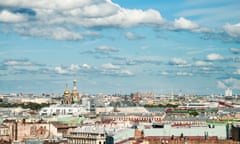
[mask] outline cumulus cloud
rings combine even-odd
[[[0,5],[8,7],[19,7],[30,8],[47,9],[58,9],[63,10],[72,9],[84,6],[84,5],[88,5],[92,3],[92,0],[87,0],[81,1],[83,0],[64,1],[53,0],[50,2],[47,0],[40,0],[36,1],[26,0],[8,0],[6,1],[0,1]]]
[[[27,19],[27,17],[25,15],[17,13],[13,13],[7,10],[4,10],[0,12],[0,22],[12,23],[16,23],[26,21]]]
[[[7,72],[13,74],[30,73],[36,72],[40,73],[46,71],[45,66],[45,65],[40,64],[32,62],[28,59],[9,59],[7,60],[6,60],[1,63],[0,64],[0,68],[2,68],[2,69],[10,72]]]
[[[77,64],[71,64],[68,66],[57,66],[53,68],[55,73],[60,74],[72,74],[83,71],[88,70],[92,69],[90,68],[92,67],[87,64],[82,64],[81,66]]]
[[[127,28],[140,25],[149,26],[157,26],[164,29],[173,30],[185,30],[195,32],[212,32],[208,29],[200,26],[196,23],[183,17],[176,19],[172,22],[164,19],[159,11],[152,9],[148,9],[144,10],[140,9],[133,9],[125,8],[109,0],[70,0],[66,1],[50,0],[40,0],[36,1],[28,0],[0,0],[0,6],[7,8],[0,12],[0,22],[10,22],[14,25],[8,26],[8,29],[23,35],[42,37],[58,40],[79,40],[83,39],[83,36],[90,36],[95,37],[100,35],[95,32],[79,32],[84,29],[113,27],[122,28]],[[239,38],[239,24],[234,25],[226,24],[223,28],[226,33],[232,37]],[[142,38],[145,36],[135,34],[130,32],[126,32],[125,37],[131,40]],[[19,12],[15,13],[11,11],[13,9],[18,10],[23,8],[26,9],[32,14],[23,13]],[[76,33],[76,29],[81,30]],[[19,23],[24,21],[24,24]],[[56,30],[55,27],[59,27]]]
[[[230,78],[220,81],[217,82],[217,86],[220,88],[225,89],[229,87],[231,87],[233,89],[239,90],[240,88],[240,80],[233,78]]]
[[[203,67],[208,66],[212,66],[213,64],[209,62],[201,61],[197,61],[197,63],[196,61],[194,65],[197,66]]]
[[[230,48],[230,51],[234,54],[240,54],[240,49],[238,48]]]
[[[76,71],[80,69],[80,66],[75,64],[71,64],[69,69],[72,71]]]
[[[207,56],[207,60],[214,61],[221,60],[225,60],[225,57],[224,57],[219,54],[213,53],[208,55]]]
[[[30,0],[10,0],[6,1],[0,1],[0,6],[7,8],[0,13],[0,22],[15,22],[15,25],[9,26],[9,30],[13,26],[15,32],[25,35],[34,36],[38,36],[45,37],[58,40],[70,40],[68,39],[79,40],[83,37],[78,33],[74,32],[76,27],[78,28],[101,27],[119,27],[124,28],[139,25],[157,25],[162,24],[164,20],[159,12],[155,10],[151,9],[146,10],[136,9],[129,9],[121,7],[109,0],[98,0],[100,1],[92,0],[71,0],[71,1],[45,0],[34,1]],[[9,11],[12,9],[19,9],[21,8],[25,8],[35,13],[29,19],[21,13],[13,13]],[[96,36],[96,33],[86,33],[87,36],[92,35]],[[24,24],[20,24],[21,20],[26,22]],[[54,29],[57,25],[58,29]],[[65,28],[68,27],[68,30]]]
[[[110,64],[112,63],[106,63],[108,64],[103,64],[101,67],[105,69],[119,69],[120,67],[116,65]]]
[[[120,66],[112,64],[113,63],[108,63],[101,65],[100,69],[101,68],[100,70],[99,68],[99,72],[102,74],[112,76],[134,76],[134,73],[129,70],[125,69],[122,69]]]
[[[228,23],[223,26],[223,30],[230,36],[234,38],[237,38],[239,41],[240,37],[240,23],[236,24],[230,24]]]
[[[144,37],[145,36],[135,34],[131,32],[126,32],[125,35],[126,38],[130,40],[143,39]]]
[[[173,30],[188,30],[194,32],[209,32],[211,31],[207,28],[201,27],[196,23],[183,17],[181,17],[179,18],[174,20],[174,22],[170,23],[168,27],[168,29]]]
[[[54,68],[54,71],[59,74],[68,74],[70,72],[68,70],[63,68],[64,67],[58,66]]]
[[[174,23],[173,24],[174,28],[177,29],[183,29],[190,30],[198,28],[199,26],[195,23],[191,21],[184,18],[185,17],[180,17],[179,19],[175,19]]]
[[[87,64],[83,64],[82,67],[82,68],[86,69],[90,69],[91,67],[91,66]]]
[[[178,66],[183,65],[187,65],[187,61],[181,58],[174,58],[170,60],[169,63],[171,65],[180,65]]]
[[[24,29],[20,28],[16,28],[16,31],[19,33],[23,35],[30,36],[45,37],[49,39],[60,40],[82,40],[83,38],[80,34],[64,28],[60,27],[52,27],[44,28],[32,27],[34,28]]]

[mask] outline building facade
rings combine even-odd
[[[0,140],[5,141],[10,141],[9,133],[9,129],[8,126],[4,125],[5,124],[0,124]]]
[[[13,142],[23,142],[27,140],[28,139],[46,139],[52,137],[57,137],[62,136],[62,134],[57,132],[57,128],[55,127],[51,124],[41,120],[37,121],[33,121],[31,122],[27,121],[24,119],[20,120],[4,120],[3,123],[7,128],[8,129],[9,139]]]
[[[68,85],[66,85],[66,88],[63,95],[64,99],[63,100],[63,104],[72,104],[76,103],[77,104],[81,104],[81,96],[80,96],[78,91],[77,88],[77,81],[75,80],[73,80],[73,86],[72,93],[69,89],[68,91]]]
[[[98,128],[94,126],[82,126],[84,127],[79,127],[69,133],[70,134],[64,137],[68,139],[67,140],[68,144],[105,144],[106,142],[106,135],[103,129],[102,128]]]

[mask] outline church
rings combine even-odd
[[[62,103],[65,104],[81,104],[81,98],[78,92],[77,87],[77,83],[76,79],[74,80],[73,81],[73,86],[72,93],[68,88],[68,84],[66,84],[66,88],[64,92],[63,97],[64,98]]]

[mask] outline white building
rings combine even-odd
[[[76,104],[70,105],[64,105],[60,104],[62,105],[56,104],[58,105],[51,105],[50,107],[46,107],[42,108],[39,112],[39,114],[43,116],[44,115],[50,116],[53,115],[72,115],[76,116],[88,113],[90,112],[87,107],[80,105]]]
[[[225,96],[232,96],[232,89],[228,88],[225,90]]]

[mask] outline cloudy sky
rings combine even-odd
[[[79,92],[96,93],[102,92],[107,93],[127,93],[139,91],[143,92],[150,91],[161,93],[168,93],[172,90],[176,93],[181,90],[185,93],[204,94],[221,94],[228,87],[233,89],[233,93],[240,93],[240,4],[239,0],[203,0],[199,1],[185,0],[158,1],[153,0],[111,0],[25,0],[0,0],[0,93],[23,92],[33,92],[62,93],[67,82],[72,89],[72,79],[77,78]]]

